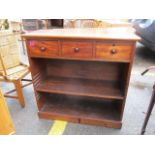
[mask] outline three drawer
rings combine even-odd
[[[64,41],[65,40],[60,41],[60,46],[57,40],[30,40],[29,42],[28,40],[29,54],[30,56],[39,57],[47,57],[45,58],[56,57],[75,58],[79,58],[83,59],[87,58],[89,59],[93,58],[106,60],[119,61],[129,61],[131,60],[131,56],[133,49],[133,45],[129,43],[123,42],[124,43],[120,42],[97,42],[94,44],[90,41],[68,41],[70,40]],[[93,48],[94,50],[94,56],[93,53]],[[61,47],[61,49],[58,48]]]
[[[92,42],[88,42],[76,41],[63,41],[62,44],[62,55],[63,57],[78,58],[92,58],[93,54],[93,46]]]
[[[41,41],[37,40],[32,40],[28,42],[30,53],[29,51],[30,56],[34,56],[47,57],[51,57],[58,56],[59,54],[59,50],[58,41],[45,41],[39,40]]]
[[[97,44],[96,42],[96,48],[95,46],[96,52],[96,58],[98,58],[110,60],[119,60],[117,61],[121,60],[119,61],[124,60],[130,60],[131,58],[132,46],[128,44],[124,43],[123,44],[119,43],[102,43],[98,42]]]

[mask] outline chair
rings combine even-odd
[[[90,19],[86,19],[88,20],[81,20],[81,28],[97,28],[98,26],[98,22],[94,20]]]
[[[153,90],[151,99],[149,104],[145,118],[141,131],[141,135],[143,135],[145,133],[146,127],[147,125],[152,111],[155,103],[155,83],[153,86]],[[148,68],[141,74],[143,75],[150,70],[154,69],[155,71],[155,66],[152,66]]]
[[[5,93],[4,96],[6,97],[18,99],[22,107],[26,106],[25,105],[25,102],[22,90],[22,88],[31,84],[32,82],[32,80],[26,79],[23,78],[30,73],[28,65],[24,64],[20,61],[19,52],[17,41],[17,38],[15,34],[9,31],[0,31],[0,81],[5,82],[11,82],[14,84],[15,88],[15,89],[12,90]],[[9,95],[12,93],[16,91],[17,92],[17,96],[15,96]],[[28,83],[24,85],[22,85],[22,81],[28,81]]]

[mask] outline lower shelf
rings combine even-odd
[[[122,122],[121,124],[120,113],[117,106],[118,104],[113,101],[103,101],[95,100],[97,101],[85,99],[80,99],[72,97],[55,95],[47,95],[46,97],[44,96],[39,100],[40,104],[44,104],[38,113],[38,114],[40,118],[51,119],[55,119],[68,121],[78,123],[88,124],[97,125],[101,125],[107,127],[117,128],[121,128]]]

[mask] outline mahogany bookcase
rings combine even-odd
[[[34,31],[23,35],[23,37],[26,41],[27,49],[33,81],[34,90],[38,108],[38,114],[40,118],[51,119],[56,119],[79,123],[98,125],[115,128],[121,128],[124,108],[127,94],[134,54],[136,41],[138,41],[139,37],[135,35],[133,29],[114,28],[94,29],[86,29],[58,29]]]

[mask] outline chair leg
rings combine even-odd
[[[148,108],[144,122],[142,127],[141,134],[142,136],[145,132],[145,130],[149,119],[154,106],[155,100],[155,86],[154,84],[153,91],[150,103]]]
[[[15,81],[13,82],[16,89],[17,95],[19,100],[19,104],[20,103],[22,107],[25,107],[25,102],[22,89],[22,85],[20,80]]]

